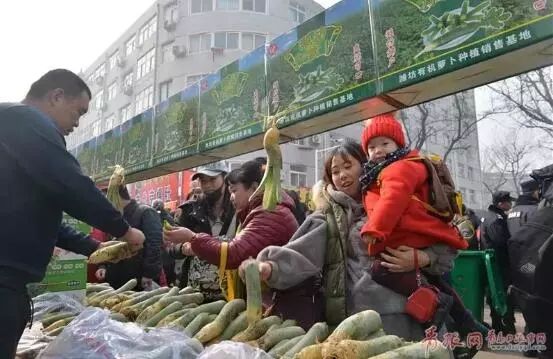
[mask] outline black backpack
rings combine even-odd
[[[553,233],[553,207],[544,207],[535,212],[521,228],[517,232],[512,234],[511,238],[508,241],[508,246],[510,266],[510,270],[512,277],[512,282],[514,286],[528,293],[536,293],[535,283],[536,269],[542,267],[541,263],[553,263],[553,258],[549,258],[551,251],[545,251],[545,246],[551,244]]]

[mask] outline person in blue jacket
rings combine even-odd
[[[65,69],[51,70],[34,83],[22,103],[0,103],[0,204],[0,282],[0,358],[14,358],[17,344],[31,315],[30,303],[25,284],[42,281],[55,245],[88,256],[99,247],[106,244],[101,244],[61,223],[63,212],[90,225],[138,247],[142,245],[145,236],[138,230],[130,227],[119,212],[109,202],[89,177],[83,174],[77,160],[67,151],[64,137],[70,134],[79,123],[79,118],[87,112],[91,94],[85,82],[75,74]]]

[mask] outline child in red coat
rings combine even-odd
[[[404,273],[391,273],[380,265],[380,255],[387,247],[396,249],[400,246],[407,246],[420,250],[438,243],[444,243],[456,249],[465,249],[468,245],[455,227],[430,213],[421,202],[429,202],[430,192],[429,173],[417,150],[410,150],[406,147],[405,138],[401,125],[392,115],[386,114],[369,120],[362,134],[362,145],[370,161],[364,166],[364,173],[361,179],[363,187],[363,201],[368,218],[361,231],[362,238],[368,246],[369,255],[376,257],[372,270],[373,279],[383,285],[408,297],[418,288],[415,271]],[[430,278],[427,274],[426,279],[441,290],[454,298],[455,304],[451,309],[457,313],[454,319],[465,321],[466,310],[454,290],[439,278]],[[451,307],[453,299],[449,298]]]

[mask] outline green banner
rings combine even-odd
[[[243,58],[226,66],[214,74],[208,76],[200,81],[200,95],[199,152],[206,151],[259,134],[263,131],[263,121],[267,114],[265,88],[266,80],[265,71],[264,48],[258,48]]]
[[[454,0],[443,1],[422,0],[373,0],[375,23],[379,30],[376,35],[381,92],[386,92],[409,85],[427,80],[433,77],[454,71],[551,37],[553,29],[552,14],[553,5],[551,1],[539,0],[532,1],[512,0]]]
[[[130,175],[190,157],[190,163],[198,164],[211,157],[224,157],[247,152],[261,148],[263,142],[242,141],[262,134],[268,115],[277,116],[280,127],[292,126],[307,121],[317,121],[317,117],[348,106],[346,121],[353,122],[400,105],[384,95],[425,81],[419,92],[438,83],[436,77],[542,42],[550,41],[553,36],[553,2],[547,0],[344,0],[295,28],[190,86],[154,108],[139,115],[115,129],[71,150],[80,162],[84,172],[99,180],[108,179],[110,172],[109,167],[116,163],[122,164]],[[326,128],[319,130],[316,125],[298,126],[305,136],[330,128],[327,116]],[[536,66],[536,62],[528,65],[522,57],[519,65],[509,69],[513,75]],[[447,91],[466,89],[454,84]],[[184,168],[184,161],[171,169]],[[151,178],[156,170],[147,173]],[[476,78],[472,85],[480,83]],[[363,102],[363,106],[352,106]]]
[[[280,117],[283,125],[288,125],[314,117],[359,102],[376,94],[376,75],[371,40],[370,17],[368,2],[364,0],[345,0],[319,14],[285,34],[271,41],[267,48],[268,89],[271,114]]]
[[[155,109],[154,130],[154,150],[153,165],[155,166],[190,156],[197,153],[198,133],[199,101],[199,86],[195,84],[158,105]]]
[[[153,109],[138,115],[121,125],[121,148],[120,163],[128,174],[141,171],[151,167],[151,152],[153,137],[152,125],[153,113]]]

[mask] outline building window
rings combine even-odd
[[[305,173],[300,173],[291,171],[290,174],[290,182],[292,186],[299,187],[307,187],[307,174]]]
[[[115,126],[116,119],[115,114],[111,114],[111,115],[107,117],[104,121],[104,132],[106,132],[112,130]]]
[[[197,13],[208,12],[213,10],[213,4],[212,0],[192,0],[191,3],[191,13]]]
[[[136,36],[133,36],[126,42],[125,47],[125,55],[128,56],[133,53],[134,49],[135,51],[136,43]]]
[[[144,111],[153,106],[153,86],[149,86],[142,91],[136,96],[135,101],[136,101],[135,108],[135,113],[138,114]]]
[[[252,50],[256,48],[260,47],[264,45],[266,41],[266,36],[262,34],[250,33],[245,32],[243,33],[242,34],[242,43],[241,48],[244,50]]]
[[[178,21],[178,6],[174,5],[169,7],[165,10],[165,20],[169,22],[177,23]]]
[[[240,0],[216,0],[216,9],[219,10],[239,10]]]
[[[142,44],[154,35],[157,30],[157,17],[154,17],[151,19],[140,29],[138,41],[140,45]]]
[[[160,97],[159,101],[161,102],[165,100],[169,97],[171,84],[171,81],[167,81],[159,84],[159,97]]]
[[[104,103],[103,89],[94,96],[94,105],[96,110],[98,111],[102,110]]]
[[[169,63],[173,61],[175,59],[172,48],[173,48],[174,44],[173,42],[161,46],[161,52],[162,50],[161,62],[164,63]]]
[[[116,69],[115,68],[117,64],[117,59],[119,55],[119,51],[116,51],[114,54],[109,57],[109,66],[110,70]]]
[[[186,81],[187,86],[195,83],[198,82],[203,78],[207,76],[209,74],[199,74],[195,75],[187,76]]]
[[[289,15],[291,20],[300,23],[304,22],[304,21],[306,17],[306,8],[294,1],[290,1],[289,6]]]
[[[114,99],[117,95],[117,82],[113,82],[108,88],[108,101],[110,101]]]
[[[214,35],[214,47],[218,48],[231,49],[239,49],[239,32],[216,32]]]
[[[91,83],[95,81],[97,79],[101,77],[103,78],[105,76],[106,70],[106,63],[103,63],[99,66],[98,66],[91,76],[89,78],[89,82]]]
[[[133,105],[129,104],[120,109],[120,113],[121,123],[123,123],[127,121],[132,118],[132,106]]]
[[[145,55],[138,59],[137,66],[137,79],[141,78],[153,70],[155,65],[155,48],[150,49]]]
[[[461,178],[465,178],[465,167],[463,163],[458,163],[458,176]]]
[[[133,72],[131,72],[126,75],[125,76],[123,81],[123,85],[124,87],[128,87],[132,86],[133,82]]]
[[[212,34],[210,33],[204,33],[200,34],[190,35],[190,44],[189,48],[191,53],[195,53],[203,51],[207,51],[210,50],[212,41]]]
[[[266,0],[242,0],[242,9],[246,11],[253,11],[263,13],[267,12],[266,11]]]
[[[474,171],[473,167],[469,166],[468,167],[468,171],[467,176],[469,180],[474,180]]]

